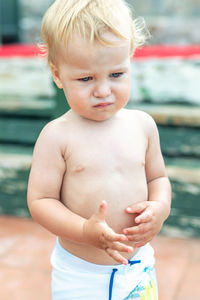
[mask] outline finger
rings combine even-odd
[[[136,226],[131,227],[123,230],[125,231],[123,232],[127,232],[126,233],[127,238],[129,235],[137,236],[135,235],[143,235],[149,231],[150,227],[148,223],[144,224],[146,223],[141,223],[143,224],[140,224]]]
[[[134,226],[129,228],[127,228],[123,230],[124,234],[126,234],[126,236],[130,235],[134,235],[139,233],[140,229],[139,228],[139,224],[138,226]]]
[[[145,210],[143,213],[135,218],[135,222],[138,224],[139,223],[146,223],[151,221],[153,216],[152,213],[152,211],[150,210]]]
[[[115,242],[119,241],[120,242],[127,241],[127,238],[125,234],[117,234],[114,232],[110,232],[108,235],[108,231],[106,234],[105,232],[105,236],[104,234],[106,240],[111,242]]]
[[[104,221],[106,217],[107,211],[107,202],[103,200],[100,205],[98,211],[96,215],[97,215],[97,218],[98,216],[100,220]]]
[[[147,239],[146,239],[143,241],[138,242],[134,244],[134,248],[138,248],[143,246],[150,242],[152,239],[153,238],[149,238]]]
[[[126,264],[128,264],[128,260],[121,255],[118,251],[110,249],[111,248],[107,248],[106,250],[107,254],[113,258],[114,260],[120,264],[128,265]]]
[[[115,243],[111,243],[109,246],[110,249],[116,250],[120,252],[125,252],[132,253],[133,251],[133,247],[127,245],[119,242],[113,242]]]
[[[126,212],[129,213],[140,213],[146,209],[148,205],[148,201],[142,201],[144,202],[137,203],[127,208],[126,207]]]
[[[154,235],[153,236],[152,232],[148,232],[148,231],[143,234],[133,235],[128,235],[127,237],[129,241],[134,242],[141,242],[149,240],[151,240]]]
[[[129,236],[127,236],[129,241],[137,243],[144,241],[146,238],[145,237],[141,237],[141,235],[134,235],[136,236],[131,235]],[[134,246],[135,248],[135,245]]]
[[[118,234],[114,232],[112,228],[111,228],[106,225],[105,227],[104,225],[104,230],[100,236],[99,235],[99,239],[100,243],[109,247],[110,244],[114,242],[121,242],[128,241],[128,240],[126,236],[127,235],[122,234]]]

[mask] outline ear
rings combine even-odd
[[[50,66],[54,81],[56,83],[57,87],[61,89],[63,88],[62,85],[59,74],[59,71],[57,67],[52,63],[50,63]]]

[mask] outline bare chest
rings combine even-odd
[[[143,134],[139,135],[130,130],[125,132],[116,134],[115,133],[105,132],[105,134],[98,135],[83,135],[77,139],[73,140],[68,148],[70,153],[67,160],[67,171],[69,176],[84,173],[98,174],[114,172],[124,173],[135,170],[145,165],[145,156],[147,143],[146,139]]]
[[[92,129],[80,128],[80,131],[73,136],[68,143],[66,162],[66,173],[63,182],[61,195],[63,203],[72,211],[88,219],[97,209],[102,200],[106,200],[109,206],[107,217],[108,224],[119,233],[123,227],[124,228],[133,224],[133,216],[125,214],[125,208],[136,202],[147,200],[147,188],[145,170],[145,160],[147,145],[147,139],[141,128],[137,126],[128,126],[124,123],[119,125],[110,127],[106,126],[102,128],[100,127]]]

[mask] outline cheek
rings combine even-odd
[[[128,79],[126,82],[120,83],[122,84],[118,86],[118,96],[125,101],[126,101],[126,99],[128,100],[130,96],[130,82]]]
[[[77,94],[77,89],[75,89],[72,85],[68,84],[63,84],[63,89],[65,96],[68,101],[70,101],[77,98],[78,92]]]
[[[77,113],[81,115],[87,108],[88,104],[87,98],[85,94],[85,92],[80,89],[74,88],[68,86],[68,88],[65,87],[64,90],[65,96],[69,105],[73,111],[74,110]]]
[[[69,84],[64,87],[65,94],[69,96],[68,97],[72,98],[72,99],[76,98],[77,99],[82,99],[86,98],[90,95],[89,90],[89,89],[85,88],[87,87],[76,85],[78,84]]]

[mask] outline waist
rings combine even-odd
[[[101,266],[119,266],[116,261],[109,256],[105,251],[94,247],[89,245],[77,244],[61,239],[57,239],[56,245],[61,251],[64,255],[65,252],[72,258],[80,259],[81,261]],[[143,253],[145,249],[151,249],[151,251],[153,251],[152,247],[148,244],[138,249],[134,249],[134,252],[130,254],[131,253],[123,253],[121,254],[129,260],[136,259],[140,259],[137,257],[139,253]],[[154,256],[154,251],[153,254]]]

